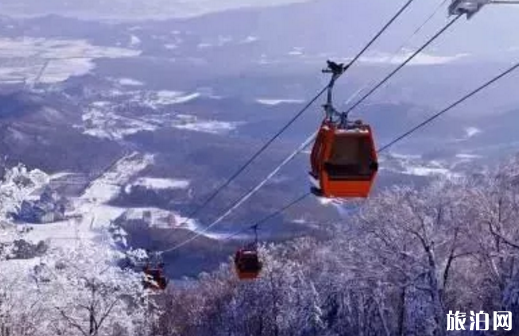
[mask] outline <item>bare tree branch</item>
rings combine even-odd
[[[85,332],[81,326],[64,312],[63,310],[57,307],[55,307],[60,313],[67,321],[70,325],[74,327],[78,330],[85,336],[91,336],[86,332]]]

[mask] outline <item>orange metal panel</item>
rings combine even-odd
[[[368,197],[377,172],[373,173],[368,181],[357,181],[353,180],[337,181],[331,181],[324,168],[324,163],[329,160],[332,150],[332,146],[337,135],[335,125],[323,122],[313,149],[311,158],[312,172],[319,180],[320,189],[324,197],[334,198],[366,198]],[[377,162],[377,154],[371,128],[369,125],[362,125],[362,128],[369,132],[367,134],[357,133],[348,134],[349,137],[369,137],[372,152],[371,155],[375,162]]]
[[[237,270],[237,274],[239,279],[242,280],[250,280],[255,279],[258,277],[259,273],[254,273],[250,272],[250,273],[241,272]]]

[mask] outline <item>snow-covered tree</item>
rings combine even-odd
[[[312,335],[335,336],[343,335],[424,336],[446,336],[446,315],[448,311],[510,310],[519,315],[519,274],[516,262],[519,258],[519,197],[519,163],[513,160],[492,172],[451,180],[439,180],[421,189],[394,187],[375,195],[360,206],[358,212],[332,229],[329,238],[322,240],[304,238],[282,244],[263,246],[259,251],[265,267],[256,281],[237,281],[231,262],[213,273],[204,275],[185,288],[176,288],[166,295],[160,330],[170,330],[170,335],[254,335],[303,336]],[[469,330],[465,335],[474,336]]]
[[[93,243],[83,243],[77,248],[55,250],[45,256],[36,267],[33,274],[34,281],[37,285],[40,297],[45,300],[50,314],[55,322],[52,327],[57,334],[90,336],[113,335],[128,335],[147,334],[153,323],[149,310],[151,303],[149,293],[143,290],[142,283],[142,276],[130,270],[123,270],[116,266],[115,260],[122,255],[110,249],[104,249]]]

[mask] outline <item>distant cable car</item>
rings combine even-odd
[[[236,252],[234,260],[235,267],[239,280],[255,279],[258,277],[262,269],[262,263],[259,259],[258,252],[255,248],[242,248]]]
[[[234,262],[235,267],[237,275],[240,280],[247,280],[256,279],[259,275],[262,269],[262,265],[257,248],[258,244],[258,236],[257,232],[258,226],[256,225],[252,227],[255,234],[255,241],[248,246],[240,249],[235,253]]]
[[[161,263],[154,267],[147,263],[143,270],[145,277],[143,283],[145,289],[162,290],[166,289],[168,284],[168,280],[164,274],[164,265],[165,264]]]
[[[147,264],[144,269],[145,278],[144,281],[144,288],[146,289],[159,290],[163,290],[167,287],[168,281],[164,274],[163,269],[163,265],[159,265],[158,267],[151,267]]]
[[[332,103],[332,92],[335,81],[345,69],[342,64],[338,65],[328,60],[329,69],[322,72],[331,72],[333,76],[328,88],[328,101],[324,106],[326,114],[325,119],[322,123],[311,153],[311,168],[310,175],[313,186],[311,191],[318,196],[329,198],[366,198],[369,194],[378,170],[378,162],[372,130],[370,126],[359,121],[353,122],[349,121],[346,114],[337,112]]]

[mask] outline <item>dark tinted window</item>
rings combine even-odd
[[[371,175],[370,165],[373,161],[371,143],[370,138],[363,136],[355,136],[351,137],[344,136],[340,137],[336,137],[332,147],[331,155],[325,166],[326,170],[332,179],[368,179]]]
[[[257,255],[251,254],[253,255],[242,255],[239,262],[239,267],[240,271],[247,272],[258,272],[260,269],[260,263]]]

